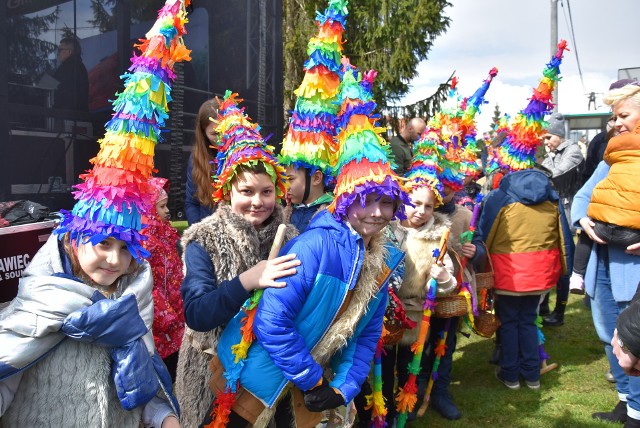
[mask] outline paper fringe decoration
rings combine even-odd
[[[218,124],[215,131],[220,135],[218,143],[216,161],[218,166],[214,184],[213,200],[217,202],[222,201],[231,189],[231,183],[237,172],[239,165],[252,166],[262,163],[275,186],[277,199],[281,200],[286,192],[286,175],[283,167],[279,164],[274,156],[274,147],[266,144],[259,132],[260,127],[256,124],[250,122],[250,118],[244,114],[244,108],[239,108],[238,104],[242,101],[237,94],[227,90],[218,110]]]
[[[74,196],[77,201],[72,211],[61,210],[61,223],[54,233],[61,235],[69,233],[71,239],[77,243],[89,243],[95,245],[110,237],[124,241],[135,259],[139,261],[150,255],[142,246],[143,236],[139,233],[145,225],[141,217],[155,205],[153,186],[148,182],[154,167],[153,158],[156,144],[161,141],[160,133],[168,116],[168,104],[171,100],[171,85],[176,76],[173,70],[175,63],[190,60],[190,51],[185,47],[182,39],[187,21],[185,7],[189,5],[189,0],[168,0],[160,10],[154,25],[137,46],[141,55],[134,54],[129,71],[123,75],[124,89],[113,102],[113,118],[105,125],[105,135],[100,141],[100,151],[90,162],[94,165],[92,170],[79,176],[84,182],[75,186]]]
[[[414,143],[411,165],[405,177],[410,180],[410,188],[425,186],[432,190],[435,196],[434,207],[435,209],[443,204],[444,192],[444,188],[438,177],[442,174],[443,169],[442,167],[444,156],[444,147],[439,144],[437,133],[426,129],[420,137],[418,141]]]
[[[545,115],[552,112],[554,106],[552,98],[556,82],[560,80],[560,67],[564,51],[568,50],[566,40],[561,40],[558,44],[558,49],[544,69],[542,78],[537,88],[533,90],[532,96],[527,106],[516,115],[512,124],[507,130],[507,135],[503,142],[495,151],[494,159],[498,167],[507,169],[511,172],[535,167],[535,154],[541,142],[541,137],[547,124],[544,120]],[[492,169],[496,168],[495,164]]]
[[[335,162],[338,147],[335,139],[336,133],[336,117],[340,106],[338,95],[340,81],[343,38],[347,13],[348,0],[330,0],[324,13],[317,13],[316,22],[318,29],[317,35],[309,40],[307,51],[310,57],[304,64],[305,75],[300,87],[293,92],[297,95],[296,105],[289,120],[289,128],[278,159],[283,166],[293,165],[297,168],[306,168],[311,175],[318,169],[323,173],[326,186],[331,185],[334,180],[332,168]]]
[[[377,73],[373,71],[363,74],[359,72],[345,59],[343,61],[344,71],[340,89],[341,107],[337,122],[337,137],[339,144],[338,159],[334,170],[339,171],[334,192],[335,198],[327,209],[338,219],[343,219],[349,206],[359,198],[363,207],[367,194],[374,192],[381,196],[386,195],[399,202],[394,217],[405,219],[404,205],[410,203],[406,188],[401,179],[393,171],[389,161],[390,147],[381,135],[386,129],[376,126],[378,116],[373,114],[376,105],[372,97],[372,85]]]
[[[449,110],[443,110],[439,112],[429,121],[427,129],[439,136],[440,143],[444,148],[444,157],[441,162],[442,170],[440,174],[440,179],[443,185],[457,191],[462,189],[465,175],[479,176],[480,172],[476,160],[477,146],[475,141],[476,131],[475,118],[482,105],[486,103],[485,96],[494,77],[498,75],[498,70],[494,67],[489,72],[487,77],[471,97],[463,99],[460,105]],[[458,81],[456,77],[453,81],[449,99],[459,98],[457,87]]]
[[[387,409],[385,403],[385,399],[382,393],[382,357],[384,345],[384,336],[389,333],[383,328],[383,333],[377,344],[374,359],[373,389],[372,394],[366,396],[366,403],[365,410],[372,409],[372,415],[370,427],[375,428],[383,428],[387,425],[386,422]]]

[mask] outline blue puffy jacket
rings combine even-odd
[[[254,331],[258,339],[251,347],[240,378],[240,384],[269,407],[273,405],[289,380],[302,391],[310,390],[322,377],[323,369],[312,357],[310,352],[331,326],[348,293],[356,284],[364,258],[364,247],[362,238],[344,223],[337,221],[325,210],[314,217],[306,232],[288,243],[280,254],[295,253],[302,263],[295,275],[286,278],[287,287],[281,288],[270,288],[265,291],[259,306],[254,325]],[[335,376],[330,385],[338,389],[348,403],[359,393],[361,384],[367,377],[376,346],[380,336],[387,299],[387,281],[384,281],[375,297],[371,299],[365,314],[358,323],[354,333],[345,346],[333,357],[332,366]],[[227,369],[233,364],[234,356],[231,352],[231,346],[240,342],[239,322],[245,315],[241,312],[230,322],[220,338],[217,351],[223,366]],[[403,253],[387,246],[390,253],[386,261],[390,274],[402,260]]]

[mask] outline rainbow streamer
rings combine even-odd
[[[541,142],[541,137],[544,133],[546,123],[543,117],[553,111],[552,97],[556,82],[560,80],[560,67],[564,51],[568,50],[566,41],[562,40],[557,44],[558,49],[543,71],[543,76],[537,88],[533,90],[533,94],[527,106],[517,114],[507,131],[506,138],[495,153],[495,160],[500,168],[516,171],[531,168],[535,165],[535,154]]]
[[[438,372],[440,363],[442,358],[445,354],[447,349],[446,342],[451,323],[451,318],[448,318],[442,331],[438,335],[439,337],[438,342],[434,351],[435,356],[429,380],[425,394],[424,403],[423,405],[425,412],[430,401],[430,396],[435,382],[438,378]]]
[[[386,422],[387,409],[385,403],[385,399],[382,393],[382,388],[383,384],[382,379],[382,356],[384,344],[384,332],[377,344],[374,356],[374,364],[373,389],[372,394],[366,396],[367,403],[364,410],[372,409],[372,417],[370,426],[373,428],[383,428],[387,425]]]
[[[380,195],[386,195],[400,202],[394,216],[405,219],[404,205],[410,202],[406,187],[392,170],[392,166],[389,162],[390,147],[381,135],[386,129],[376,126],[378,116],[373,114],[376,105],[372,96],[372,86],[377,72],[360,73],[344,58],[343,63],[344,72],[340,86],[341,109],[337,120],[337,139],[339,143],[338,157],[334,170],[339,171],[334,192],[335,198],[327,209],[338,219],[345,217],[348,207],[359,198],[364,207],[366,194],[374,192]]]
[[[259,132],[260,128],[257,124],[251,123],[249,117],[244,114],[244,108],[239,108],[238,103],[242,102],[237,93],[227,90],[220,105],[218,114],[219,122],[215,131],[220,135],[216,160],[218,167],[214,183],[213,197],[215,201],[222,201],[231,189],[231,183],[237,172],[237,168],[241,165],[254,166],[258,163],[262,163],[276,188],[276,196],[278,200],[282,199],[286,192],[286,175],[284,169],[277,161],[274,155],[274,147],[267,145]]]
[[[331,165],[335,164],[337,149],[335,122],[340,105],[338,95],[340,80],[343,37],[347,13],[348,0],[330,0],[328,6],[322,14],[318,12],[316,18],[318,33],[309,41],[307,51],[310,58],[304,63],[305,76],[300,86],[294,92],[297,96],[296,104],[289,120],[289,126],[278,161],[284,166],[293,165],[297,168],[305,168],[311,174],[318,169],[324,174],[326,186],[333,182]]]
[[[83,182],[75,186],[74,196],[77,201],[72,211],[61,210],[61,222],[55,233],[61,235],[69,233],[72,240],[97,244],[109,237],[124,241],[132,255],[139,261],[150,254],[141,245],[146,238],[139,233],[147,225],[141,217],[153,208],[155,189],[149,182],[154,166],[153,158],[156,144],[161,140],[160,134],[168,115],[168,104],[171,100],[171,85],[176,76],[173,70],[175,63],[190,60],[190,51],[185,47],[182,37],[186,32],[185,27],[187,21],[185,8],[190,0],[168,0],[160,10],[155,24],[137,46],[140,51],[140,56],[134,54],[129,72],[123,75],[124,89],[113,102],[113,118],[106,124],[104,137],[100,140],[100,152],[90,161],[94,166],[90,172],[79,175]]]

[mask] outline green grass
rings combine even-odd
[[[549,361],[558,363],[560,367],[541,376],[541,390],[531,391],[524,385],[518,390],[509,390],[494,377],[495,366],[488,363],[493,347],[493,339],[485,339],[473,334],[469,338],[459,335],[457,350],[455,354],[450,391],[464,416],[460,421],[449,421],[442,418],[434,410],[428,410],[423,417],[406,425],[413,427],[510,427],[535,428],[586,427],[590,428],[605,427],[618,427],[622,425],[595,421],[590,417],[593,412],[612,410],[618,400],[614,385],[605,380],[604,375],[608,368],[603,346],[597,338],[591,319],[591,312],[584,306],[581,296],[571,295],[565,317],[565,324],[561,327],[545,327],[543,331],[547,339],[545,346],[547,352],[551,357]]]
[[[177,229],[177,230],[180,236],[188,226],[188,224],[186,220],[184,221],[175,221],[171,222],[172,226]]]

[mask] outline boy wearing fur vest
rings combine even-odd
[[[320,422],[323,410],[334,409],[351,401],[358,393],[369,372],[371,362],[382,331],[382,324],[388,295],[387,280],[402,259],[401,253],[385,247],[384,227],[396,216],[404,217],[404,204],[409,201],[405,188],[392,171],[387,158],[388,147],[367,115],[375,108],[375,103],[349,98],[342,102],[359,106],[345,111],[339,136],[340,148],[336,171],[340,171],[337,180],[335,197],[330,206],[315,217],[304,234],[293,240],[283,248],[281,254],[296,254],[302,263],[295,274],[285,278],[286,287],[266,289],[259,304],[253,328],[257,340],[251,345],[239,373],[239,383],[242,387],[233,410],[255,427],[263,427],[276,412],[277,403],[292,404],[296,427],[313,427]],[[241,324],[245,317],[240,313],[225,329],[217,349],[225,374],[235,373],[238,368],[234,345],[241,341]],[[341,85],[345,94],[365,95],[369,101],[373,74],[362,75],[348,68]],[[247,397],[253,397],[259,408],[247,409]],[[291,421],[282,421],[282,426],[290,426]]]
[[[214,197],[219,204],[214,214],[193,225],[183,233],[182,241],[185,276],[181,289],[187,326],[179,354],[177,373],[176,390],[181,409],[182,426],[197,427],[209,412],[213,396],[209,388],[211,373],[208,367],[224,325],[229,322],[256,289],[285,286],[277,279],[295,272],[299,262],[292,253],[266,262],[278,226],[284,222],[283,210],[276,200],[284,196],[284,169],[275,162],[271,147],[264,145],[256,126],[250,123],[236,104],[236,94],[227,93],[219,109],[220,123],[216,130],[221,136],[218,159],[220,168],[216,179]],[[293,226],[287,226],[285,241],[298,234]],[[244,159],[253,156],[254,161],[237,162],[237,159]]]

